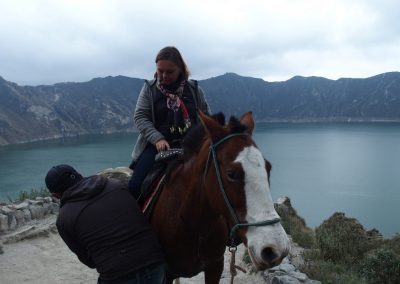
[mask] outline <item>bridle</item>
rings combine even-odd
[[[220,166],[217,157],[217,147],[226,141],[234,137],[238,137],[240,136],[245,137],[249,137],[250,135],[246,133],[234,133],[228,135],[215,143],[210,145],[209,150],[206,166],[203,178],[205,183],[205,178],[207,174],[211,160],[210,157],[212,157],[212,161],[214,165],[215,171],[217,178],[218,184],[224,199],[226,205],[235,223],[230,230],[230,243],[229,248],[235,250],[236,250],[236,246],[234,241],[234,237],[237,230],[241,228],[246,227],[255,226],[253,227],[272,225],[276,223],[280,222],[280,218],[274,218],[274,219],[257,222],[249,223],[240,223],[239,219],[234,208],[233,208],[231,204],[224,188],[222,180],[220,170]]]

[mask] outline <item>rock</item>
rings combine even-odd
[[[17,210],[23,210],[27,208],[28,208],[29,204],[27,201],[24,201],[24,202],[17,204],[13,205],[13,209],[14,208]]]
[[[302,282],[304,282],[308,280],[308,276],[306,274],[296,271],[293,271],[289,272],[289,274],[290,276],[295,278]]]
[[[132,174],[132,170],[127,167],[117,167],[115,168],[109,168],[102,171],[98,173],[97,174],[105,177],[118,179],[119,180],[126,185],[127,185]]]
[[[50,213],[53,214],[58,214],[59,212],[59,204],[54,202],[51,202],[50,205]]]
[[[44,200],[45,202],[50,203],[52,202],[52,197],[45,197]]]
[[[44,217],[44,210],[42,206],[32,204],[29,209],[30,210],[32,219],[39,219]]]
[[[23,210],[25,221],[27,222],[31,221],[32,218],[31,211],[27,208]]]
[[[43,205],[44,201],[43,199],[37,199],[33,201],[30,203],[33,205]]]
[[[286,273],[289,273],[295,270],[296,269],[293,265],[288,263],[286,263],[279,265],[277,268],[277,269],[282,271]]]
[[[273,276],[269,279],[267,279],[267,283],[270,284],[302,284],[295,278],[293,278],[287,275],[284,275],[280,276]]]
[[[295,265],[293,265],[289,257],[286,257],[281,264],[277,266],[264,271],[263,276],[267,284],[316,284],[320,282],[314,280],[310,280],[307,275],[301,272],[297,269]]]
[[[1,213],[6,214],[4,215],[8,215],[13,214],[11,213],[15,210],[11,208],[7,205],[8,206],[3,206],[1,209]]]
[[[43,206],[43,214],[46,215],[50,213],[51,213],[51,207],[49,203],[44,203]]]
[[[32,221],[32,219],[39,220],[50,214],[58,214],[59,210],[59,201],[54,200],[50,197],[39,197],[34,200],[27,199],[17,204],[8,204],[0,205],[0,233],[3,234],[9,231],[12,231]]]
[[[0,232],[3,232],[8,231],[9,227],[8,222],[8,216],[0,213]]]
[[[18,226],[20,226],[24,224],[25,222],[25,216],[24,211],[20,210],[16,210],[14,215],[16,219],[17,225]]]
[[[17,223],[15,215],[11,214],[8,217],[9,230],[13,230],[17,227]]]

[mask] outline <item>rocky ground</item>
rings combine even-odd
[[[26,200],[18,204],[0,204],[0,284],[29,283],[54,284],[61,283],[96,283],[98,274],[95,270],[91,269],[80,263],[76,256],[69,250],[60,237],[55,226],[55,222],[59,206],[56,201],[49,197],[43,198],[39,197],[34,200]],[[292,243],[290,255],[286,258],[280,266],[261,272],[254,272],[251,265],[243,262],[243,255],[246,250],[244,246],[239,246],[236,255],[236,264],[247,272],[238,271],[234,283],[272,283],[276,284],[319,283],[318,281],[311,280],[296,268],[302,261],[301,254],[302,248]],[[225,254],[225,266],[220,283],[231,283],[230,267],[231,256],[228,250]],[[184,284],[199,283],[204,283],[204,276],[201,274],[189,279],[181,279],[180,283]],[[278,199],[278,205],[285,206],[291,206],[288,198]]]

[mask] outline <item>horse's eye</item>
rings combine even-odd
[[[238,170],[236,170],[228,169],[227,172],[228,180],[232,182],[234,182],[241,181],[243,178],[243,172]]]

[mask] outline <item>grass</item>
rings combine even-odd
[[[21,191],[18,195],[14,200],[9,200],[12,202],[16,202],[16,203],[24,201],[26,199],[36,199],[36,197],[46,197],[51,196],[49,191],[45,188],[41,187],[43,188],[37,189],[32,189],[29,191]]]

